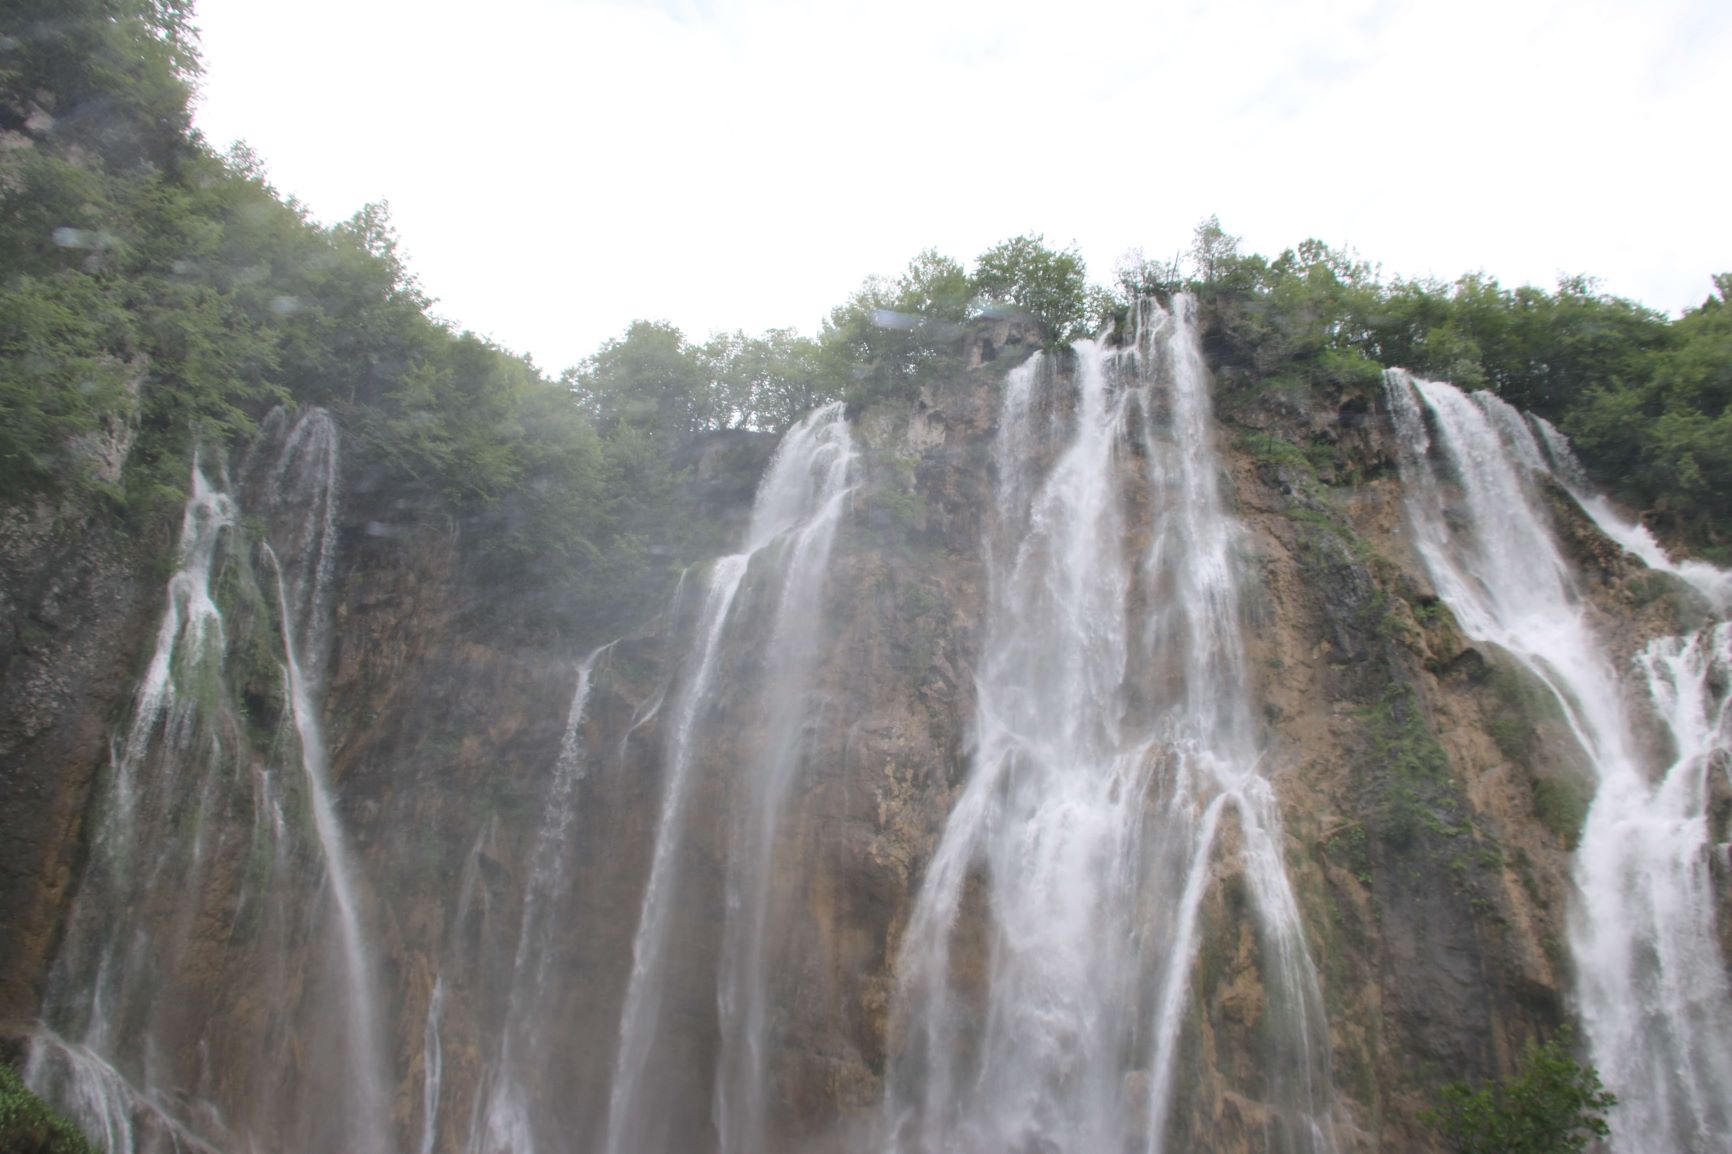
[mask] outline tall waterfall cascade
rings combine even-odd
[[[1569,937],[1590,1058],[1621,1102],[1613,1118],[1613,1148],[1623,1154],[1720,1150],[1732,1128],[1732,995],[1717,944],[1707,805],[1710,774],[1723,773],[1732,749],[1732,626],[1712,623],[1689,636],[1653,639],[1621,669],[1596,629],[1537,492],[1536,476],[1554,475],[1608,535],[1656,569],[1675,573],[1724,611],[1727,575],[1699,562],[1674,564],[1644,528],[1628,520],[1588,487],[1563,438],[1543,421],[1529,421],[1495,396],[1390,372],[1385,389],[1399,438],[1408,512],[1421,555],[1442,598],[1470,637],[1503,648],[1550,690],[1595,779],[1595,791],[1573,862],[1577,892]],[[1646,710],[1668,737],[1669,754],[1655,758],[1639,739],[1636,713]]]
[[[1189,298],[1178,298],[1170,314],[1147,306],[1127,347],[1077,343],[1073,385],[1043,353],[1012,372],[1004,387],[996,447],[996,520],[985,541],[991,596],[979,674],[973,762],[925,875],[900,950],[894,1045],[883,1112],[887,1148],[909,1154],[971,1149],[1076,1151],[1169,1150],[1174,1098],[1184,1091],[1185,1022],[1200,939],[1200,907],[1223,857],[1234,857],[1249,893],[1268,994],[1270,1053],[1264,1134],[1271,1150],[1334,1151],[1328,1043],[1319,987],[1286,873],[1278,809],[1262,769],[1243,645],[1235,525],[1220,497],[1208,389]],[[963,906],[981,889],[989,952],[972,987],[957,976]],[[1147,516],[1147,548],[1134,547],[1137,516]]]
[[[330,622],[329,588],[336,526],[337,433],[327,413],[311,408],[295,416],[277,409],[265,423],[232,488],[195,463],[166,605],[148,666],[102,783],[95,835],[45,998],[44,1023],[32,1039],[27,1074],[31,1086],[58,1102],[111,1152],[247,1148],[256,1131],[373,1154],[393,1150],[381,1023],[358,881],[327,780],[319,687]],[[253,662],[247,683],[279,700],[277,732],[251,733],[229,689],[237,654]],[[258,1060],[268,1041],[260,1032],[296,1038],[319,1068],[285,1080]],[[212,975],[189,965],[191,942],[213,922],[231,926],[226,970]],[[323,967],[306,975],[282,972],[289,944],[311,934],[327,941]],[[261,1019],[230,1017],[236,1002],[267,1003]],[[310,859],[323,884],[296,876]],[[237,1093],[233,1065],[255,1080]],[[238,873],[239,908],[224,904]],[[302,1001],[303,982],[329,991]],[[258,540],[247,540],[242,518],[257,527]]]
[[[532,547],[543,508],[508,495],[470,516],[419,503],[317,408],[271,412],[244,451],[194,456],[172,556],[141,583],[142,553],[108,565],[136,672],[70,693],[83,728],[65,761],[66,889],[33,942],[36,1019],[0,1022],[0,1047],[21,1046],[27,1082],[112,1154],[780,1154],[1176,1154],[1193,1149],[1319,1154],[1440,1141],[1422,1111],[1439,1081],[1490,1076],[1536,1025],[1564,1015],[1619,1105],[1611,1116],[1614,1154],[1721,1151],[1732,1128],[1731,848],[1732,572],[1677,558],[1592,484],[1560,430],[1497,399],[1391,370],[1382,380],[1388,426],[1362,389],[1229,388],[1218,425],[1195,301],[1137,304],[1122,334],[1037,350],[1018,321],[985,318],[954,375],[924,375],[905,403],[817,407],[779,436],[740,429],[669,438],[690,516],[738,526],[734,552],[689,567],[655,536],[516,582],[495,532]],[[1402,691],[1466,830],[1397,845],[1388,810],[1400,757],[1375,712],[1390,680]],[[675,587],[646,619],[599,622],[587,584],[622,572]],[[1544,788],[1566,778],[1582,800],[1579,832],[1542,809]],[[1512,716],[1535,725],[1521,749],[1499,736]]]
[[[768,631],[761,633],[763,665],[758,692],[770,705],[762,742],[751,764],[740,767],[742,791],[725,867],[726,918],[717,966],[717,1007],[722,1057],[713,1088],[713,1122],[721,1150],[746,1152],[760,1149],[764,1114],[768,980],[762,942],[781,805],[801,761],[803,720],[815,706],[806,683],[818,652],[823,610],[822,591],[834,537],[846,507],[855,452],[841,403],[816,409],[787,432],[759,487],[744,550],[715,561],[704,590],[684,685],[679,690],[664,749],[665,778],[657,833],[632,950],[632,966],[623,1005],[603,1149],[609,1154],[648,1154],[673,1147],[654,1077],[668,1045],[663,1014],[667,992],[673,896],[687,863],[682,860],[703,732],[723,642],[732,636],[736,606],[755,571],[760,571],[770,607]]]

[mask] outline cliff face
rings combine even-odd
[[[479,580],[485,534],[393,514],[382,494],[344,504],[332,573],[321,712],[335,814],[350,845],[378,1015],[393,1146],[437,1151],[529,1149],[532,1135],[576,1151],[604,1148],[619,1069],[618,1042],[658,839],[675,837],[657,1039],[648,1071],[656,1145],[703,1150],[716,1140],[712,1085],[731,1045],[717,985],[737,895],[729,858],[751,806],[742,768],[763,762],[779,721],[763,694],[779,600],[776,555],[753,558],[690,725],[689,800],[668,832],[669,743],[692,691],[708,570],[689,572],[662,617],[644,626],[594,622],[595,655],[534,634],[534,604],[517,605],[510,584]],[[1425,574],[1404,510],[1394,434],[1378,389],[1292,396],[1229,377],[1214,392],[1225,501],[1239,521],[1247,663],[1265,774],[1277,795],[1285,860],[1327,1012],[1337,1140],[1345,1150],[1429,1150],[1435,1141],[1416,1120],[1442,1080],[1507,1071],[1524,1040],[1568,1021],[1570,855],[1591,786],[1545,693],[1510,659],[1470,644]],[[853,1149],[881,1139],[888,1062],[900,1046],[896,967],[918,891],[971,766],[989,581],[982,544],[995,516],[992,461],[1005,369],[1032,351],[1032,333],[1001,321],[960,369],[905,408],[872,410],[855,422],[853,480],[830,560],[799,740],[803,758],[765,842],[769,870],[762,933],[765,1150]],[[106,761],[162,596],[141,545],[106,529],[69,533],[16,513],[8,524],[4,838],[0,861],[0,1015],[27,1033],[86,845],[100,827],[91,784]],[[1227,823],[1204,891],[1169,1133],[1175,1149],[1259,1150],[1272,1107],[1268,957],[1250,916],[1239,826]],[[178,1089],[188,1101],[208,1092],[236,1132],[259,1127],[262,1147],[322,1132],[292,1118],[317,1109],[330,1077],[309,1070],[319,1033],[344,1029],[312,982],[306,995],[244,1024],[280,1071],[209,1071]],[[1580,566],[1590,614],[1621,658],[1702,618],[1694,597],[1621,552],[1560,492],[1552,510],[1557,533]],[[720,440],[698,462],[707,515],[743,528],[770,446]],[[270,962],[279,975],[331,969],[332,929],[316,859],[294,866],[306,912]],[[982,989],[994,947],[988,892],[978,877],[965,886],[949,963],[958,989]],[[231,929],[217,917],[191,930],[181,964],[237,983]],[[280,1078],[297,1086],[254,1112],[222,1098],[223,1086]],[[1150,1074],[1130,1064],[1126,1094]]]
[[[70,502],[6,509],[0,524],[0,758],[0,810],[5,816],[0,845],[0,1022],[19,1023],[35,1015],[58,924],[81,860],[82,827],[94,776],[106,755],[109,738],[129,696],[136,655],[151,628],[159,589],[148,572],[153,543],[133,539],[105,520]]]

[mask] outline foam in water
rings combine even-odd
[[[1622,1099],[1614,1123],[1615,1149],[1632,1152],[1719,1151],[1732,1128],[1732,998],[1716,932],[1715,895],[1709,860],[1713,839],[1707,812],[1709,774],[1724,771],[1732,745],[1727,693],[1732,677],[1732,627],[1720,624],[1685,637],[1656,638],[1638,655],[1635,672],[1671,739],[1672,758],[1653,782],[1645,775],[1617,773],[1603,777],[1583,830],[1574,870],[1582,899],[1571,933],[1583,1019],[1601,1077]]]
[[[779,579],[773,643],[794,641],[782,622],[813,611],[837,521],[843,512],[853,449],[840,403],[818,409],[788,431],[758,491],[744,552],[719,559],[712,568],[700,613],[689,672],[674,709],[664,753],[664,794],[650,869],[632,952],[632,966],[623,1007],[604,1144],[605,1154],[650,1154],[669,1139],[655,1114],[661,1109],[647,1084],[653,1054],[662,1035],[661,1017],[668,976],[673,891],[678,881],[701,715],[709,701],[718,657],[742,583],[753,566],[769,563]],[[727,1072],[717,1081],[713,1108],[720,1132],[751,1142],[761,1120],[762,1004],[764,979],[754,943],[733,942],[724,965],[728,983],[721,992]],[[748,836],[764,835],[755,843],[741,842],[739,868],[730,872],[729,884],[739,902],[737,916],[755,920],[764,897],[761,869],[773,838],[774,814],[768,814],[769,833],[748,827]],[[761,788],[763,805],[773,808],[793,766],[772,749]]]
[[[1714,897],[1708,873],[1707,776],[1732,747],[1727,721],[1728,627],[1653,641],[1637,658],[1633,679],[1670,735],[1674,756],[1669,765],[1649,766],[1637,752],[1621,678],[1594,630],[1529,478],[1548,463],[1519,414],[1490,393],[1467,396],[1451,386],[1391,371],[1386,392],[1399,439],[1407,505],[1420,553],[1440,593],[1470,637],[1503,647],[1551,690],[1597,781],[1575,860],[1576,899],[1570,934],[1580,1006],[1592,1060],[1621,1102],[1613,1117],[1613,1146],[1623,1154],[1718,1150],[1732,1124],[1725,1091],[1732,1082],[1732,1010],[1715,931]],[[1561,470],[1565,484],[1579,494],[1586,492],[1580,473]],[[1541,423],[1552,462],[1569,461]]]
[[[1237,866],[1244,871],[1261,941],[1277,1065],[1265,1138],[1274,1150],[1333,1150],[1327,1046],[1319,992],[1283,867],[1278,813],[1260,765],[1250,712],[1233,557],[1237,528],[1220,501],[1207,389],[1188,298],[1170,316],[1150,311],[1127,349],[1079,342],[1067,441],[1048,467],[1044,450],[1063,430],[1061,381],[1044,355],[1012,371],[1005,384],[996,451],[998,525],[985,542],[991,592],[986,646],[977,680],[977,744],[969,776],[926,871],[899,955],[894,1044],[884,1109],[889,1148],[912,1153],[967,1149],[1160,1150],[1166,1148],[1203,902],[1225,846],[1219,834],[1230,813],[1242,836]],[[1145,485],[1154,520],[1147,555],[1126,551],[1131,486]],[[976,891],[986,920],[987,958],[959,958],[962,910]],[[985,967],[979,984],[956,979]]]

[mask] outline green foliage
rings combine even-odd
[[[790,331],[721,334],[699,344],[665,322],[640,321],[555,382],[526,359],[433,320],[382,202],[326,229],[270,187],[258,159],[243,146],[218,156],[190,130],[186,102],[197,68],[188,0],[18,0],[0,48],[0,228],[0,485],[10,497],[98,491],[142,525],[170,525],[195,451],[215,461],[246,439],[273,405],[325,405],[345,429],[345,490],[357,518],[449,524],[488,534],[483,573],[537,582],[566,614],[620,609],[660,589],[668,574],[713,545],[715,521],[697,514],[688,483],[706,437],[720,430],[779,431],[822,402],[906,403],[923,384],[958,370],[970,322],[1009,309],[1039,320],[1054,341],[1100,329],[1138,296],[1189,287],[1202,300],[1213,361],[1268,390],[1374,390],[1381,362],[1489,385],[1557,417],[1601,474],[1614,470],[1627,494],[1712,538],[1732,505],[1731,277],[1705,305],[1674,324],[1573,278],[1553,292],[1503,289],[1484,277],[1382,286],[1366,263],[1311,240],[1271,261],[1244,253],[1214,217],[1199,226],[1187,268],[1133,255],[1120,265],[1116,291],[1088,286],[1081,256],[1029,234],[985,251],[972,268],[929,248],[894,278],[872,278],[832,312],[815,341]],[[120,485],[108,485],[92,468],[94,448],[132,440]]]
[[[1536,777],[1531,781],[1534,814],[1560,842],[1566,850],[1572,851],[1577,847],[1592,799],[1591,789],[1575,779],[1561,777]]]
[[[1381,282],[1373,265],[1311,239],[1271,260],[1244,253],[1213,216],[1198,226],[1183,284],[1203,303],[1209,358],[1233,380],[1264,390],[1375,390],[1382,366],[1399,366],[1470,389],[1489,388],[1513,404],[1550,418],[1569,434],[1588,471],[1663,527],[1675,529],[1701,549],[1724,548],[1732,512],[1732,275],[1715,277],[1715,294],[1673,323],[1651,309],[1603,293],[1590,277],[1563,277],[1553,291],[1526,285],[1512,290],[1483,274],[1468,274],[1451,283],[1430,280]],[[1179,265],[1153,265],[1136,257],[1120,268],[1120,297],[1179,288]]]
[[[1732,275],[1715,278],[1717,293],[1644,344],[1644,357],[1618,374],[1589,381],[1581,405],[1564,414],[1562,422],[1583,458],[1601,474],[1617,477],[1626,496],[1700,539],[1724,543],[1726,522],[1732,513],[1732,306]]]
[[[714,420],[719,427],[780,431],[834,396],[817,342],[790,329],[774,329],[756,337],[740,332],[715,335],[701,350],[710,369],[716,395]]]
[[[1459,1081],[1442,1087],[1442,1104],[1422,1117],[1437,1129],[1455,1154],[1564,1154],[1585,1149],[1591,1141],[1610,1135],[1606,1115],[1618,1103],[1615,1095],[1604,1090],[1594,1067],[1577,1063],[1568,1049],[1569,1032],[1542,1045],[1527,1044],[1520,1074],[1477,1090]]]
[[[12,492],[42,487],[65,478],[72,438],[96,432],[107,419],[131,420],[132,411],[127,364],[109,351],[108,331],[127,324],[92,279],[75,275],[19,276],[0,288],[0,403],[7,419],[0,422],[0,486]]]
[[[1217,355],[1230,365],[1240,365],[1269,385],[1282,381],[1306,390],[1322,384],[1364,389],[1378,385],[1383,367],[1367,349],[1363,317],[1379,293],[1372,267],[1350,255],[1312,239],[1282,253],[1272,264],[1257,256],[1240,256],[1236,239],[1224,234],[1214,217],[1198,227],[1192,258],[1196,274],[1190,285],[1215,318],[1214,335]]]
[[[833,309],[820,332],[816,362],[823,391],[844,396],[856,408],[884,401],[901,401],[913,396],[921,384],[956,366],[962,320],[973,311],[974,288],[958,263],[929,249],[917,255],[898,279],[871,277],[843,304]]]
[[[1367,746],[1367,761],[1378,785],[1374,826],[1385,841],[1397,850],[1413,850],[1424,831],[1450,837],[1462,831],[1449,820],[1454,812],[1456,799],[1450,787],[1448,757],[1428,726],[1415,693],[1406,684],[1392,683],[1377,703],[1362,713]]]
[[[56,1115],[28,1089],[10,1066],[0,1062],[0,1149],[12,1154],[96,1154],[96,1149],[69,1123]]]
[[[1038,235],[1015,237],[992,247],[979,257],[971,277],[959,262],[928,248],[916,256],[897,278],[873,277],[830,314],[821,331],[815,362],[820,393],[843,395],[854,408],[911,398],[922,383],[957,369],[966,323],[982,315],[1019,314],[1037,321],[1053,343],[1074,339],[1105,323],[1123,309],[1123,302],[1102,288],[1087,286],[1084,262],[1074,250],[1053,250]]]
[[[709,370],[699,349],[689,344],[678,328],[665,322],[635,321],[622,338],[607,342],[578,371],[571,381],[574,396],[604,432],[621,425],[678,435],[710,427],[715,418]]]
[[[528,361],[429,318],[429,301],[410,274],[385,204],[370,205],[334,228],[320,228],[268,186],[258,159],[242,146],[218,157],[188,132],[183,110],[195,56],[182,0],[77,0],[57,6],[25,3],[0,59],[0,118],[15,136],[0,156],[0,482],[8,497],[97,486],[87,460],[96,438],[132,442],[117,499],[142,524],[172,525],[195,449],[214,462],[252,435],[262,414],[281,403],[326,405],[345,430],[346,489],[357,517],[459,522],[488,532],[485,563],[525,581],[579,582],[620,530],[619,498],[603,492],[617,466],[569,388],[548,380]]]
[[[0,128],[41,138],[51,133],[58,141],[99,155],[112,170],[142,166],[171,167],[189,151],[189,84],[197,69],[189,0],[14,0],[6,9],[7,51],[0,55]]]
[[[1246,262],[1238,252],[1239,238],[1226,233],[1217,216],[1212,214],[1194,229],[1191,257],[1198,281],[1207,286],[1220,285],[1230,281]]]
[[[978,288],[960,263],[931,249],[926,249],[914,258],[896,282],[894,309],[929,320],[958,322],[970,315]]]
[[[1047,247],[1041,234],[1018,236],[990,248],[978,258],[973,282],[979,295],[992,302],[1013,306],[1037,320],[1054,341],[1068,341],[1085,334],[1090,308],[1085,264],[1074,248],[1060,251]]]

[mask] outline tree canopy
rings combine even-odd
[[[1137,297],[1191,291],[1199,299],[1212,359],[1230,388],[1373,388],[1382,366],[1396,364],[1498,392],[1553,419],[1573,437],[1588,467],[1670,530],[1708,548],[1723,544],[1732,509],[1732,277],[1677,321],[1604,293],[1587,277],[1513,290],[1480,273],[1450,282],[1387,280],[1354,255],[1308,240],[1272,259],[1246,253],[1215,217],[1199,225],[1190,253],[1164,263],[1129,254],[1108,287],[1090,284],[1081,254],[1027,233],[991,246],[970,264],[927,248],[895,275],[869,278],[809,336],[787,329],[692,338],[667,321],[642,319],[558,378],[491,342],[433,319],[382,202],[328,227],[272,188],[260,160],[242,145],[219,155],[191,130],[187,100],[199,67],[188,0],[18,0],[7,8],[0,78],[0,483],[11,497],[70,493],[107,501],[120,517],[173,519],[196,447],[217,455],[248,436],[273,405],[328,406],[351,439],[354,500],[486,528],[499,536],[492,562],[581,589],[629,588],[645,598],[708,541],[674,510],[696,440],[720,430],[780,431],[817,404],[843,397],[854,407],[905,403],[924,383],[959,370],[969,326],[1013,315],[1037,322],[1050,345],[1109,330]]]

